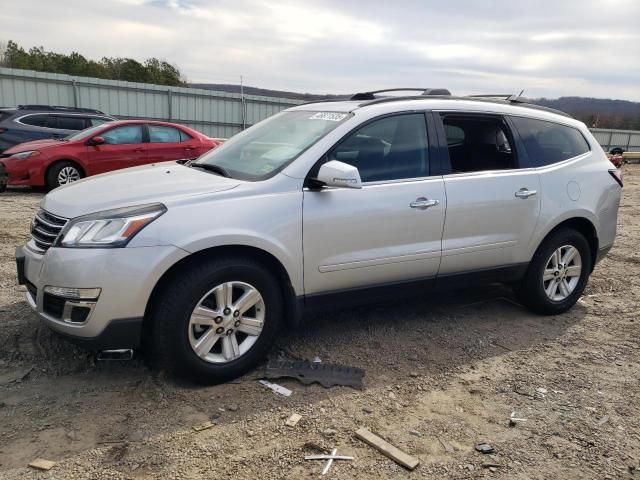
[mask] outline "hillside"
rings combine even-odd
[[[536,99],[530,99],[531,103],[561,110],[584,122],[590,127],[627,129],[640,130],[640,102],[634,102],[622,100],[602,99],[572,96],[555,99],[540,98]],[[330,99],[348,98],[348,94],[337,95],[333,94],[322,95],[265,89],[248,86],[244,86],[244,92],[248,95],[255,95],[286,98],[304,101],[310,101]],[[189,84],[193,87],[235,93],[240,93],[240,86],[233,84]]]

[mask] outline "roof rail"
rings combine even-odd
[[[408,88],[399,88],[385,89],[373,91],[356,93],[349,99],[354,100],[374,100],[378,97],[374,96],[381,93],[403,91],[418,91],[422,92],[422,95],[428,96],[435,95],[450,96],[451,94],[448,89],[440,88],[419,88],[412,87]]]
[[[104,112],[95,109],[75,107],[60,106],[40,105],[18,105],[18,110],[31,110],[54,111],[82,112],[100,114],[104,115]]]

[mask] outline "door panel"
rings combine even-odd
[[[448,164],[449,174],[443,176],[447,197],[447,210],[442,242],[442,260],[440,268],[441,275],[500,267],[529,261],[529,241],[535,229],[540,211],[541,187],[538,172],[520,168],[516,147],[519,143],[513,135],[504,119],[498,115],[456,112],[438,114],[438,131]]]
[[[439,268],[442,231],[446,206],[446,200],[442,177],[436,177],[424,180],[365,186],[361,189],[330,189],[304,192],[303,229],[305,293],[310,294],[412,279],[435,277]],[[438,205],[425,209],[411,208],[410,203],[421,197],[440,200]]]
[[[444,181],[448,200],[447,209],[447,216],[442,243],[443,252],[440,273],[444,274],[503,266],[527,261],[528,242],[535,229],[540,210],[540,181],[537,172],[515,170],[511,172],[491,173],[483,173],[445,176]],[[522,189],[527,189],[538,193],[527,198],[519,198],[514,195]]]
[[[104,144],[93,146],[87,146],[87,169],[89,174],[93,175],[119,169],[136,166],[145,163],[147,152],[147,144],[143,142],[142,125],[125,125],[110,129],[100,134],[105,140]]]

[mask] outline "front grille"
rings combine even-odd
[[[31,234],[33,244],[39,251],[44,252],[50,248],[62,229],[66,224],[68,220],[64,218],[53,215],[41,209],[36,215],[32,223]]]
[[[43,309],[45,313],[55,318],[62,318],[64,307],[66,302],[65,298],[52,295],[48,293],[44,293],[43,298]]]

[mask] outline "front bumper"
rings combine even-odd
[[[156,246],[150,247],[99,249],[51,248],[43,255],[35,252],[26,247],[18,247],[16,254],[19,281],[27,286],[26,298],[29,304],[45,325],[74,342],[96,350],[127,348],[136,348],[140,345],[142,322],[148,301],[153,289],[163,274],[178,261],[189,254],[175,246]],[[49,286],[84,289],[89,288],[101,288],[100,295],[91,307],[89,314],[78,322],[73,322],[56,313],[51,307],[51,297],[44,290]],[[57,297],[53,299],[64,304],[72,300]]]

